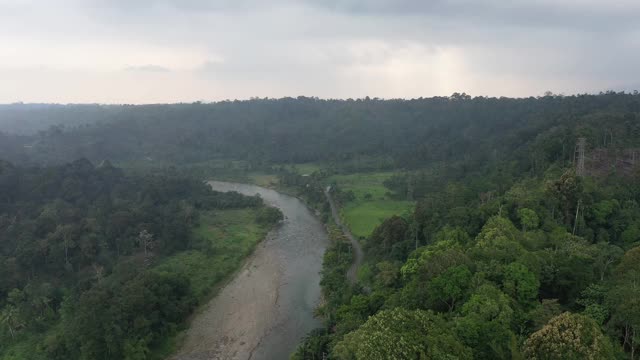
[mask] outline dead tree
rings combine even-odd
[[[144,261],[146,266],[150,266],[153,255],[152,251],[154,246],[154,242],[153,235],[145,229],[140,232],[138,236],[138,239],[144,250]]]

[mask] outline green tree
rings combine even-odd
[[[542,299],[540,303],[535,306],[528,314],[528,318],[531,323],[531,328],[535,331],[540,330],[543,326],[547,324],[550,319],[555,317],[563,313],[562,308],[558,300],[559,299]]]
[[[6,328],[10,334],[13,339],[21,328],[22,328],[23,324],[20,318],[20,315],[17,308],[12,305],[8,305],[3,308],[0,314],[0,321]]]
[[[435,234],[434,238],[434,242],[446,241],[448,240],[456,242],[462,245],[467,245],[470,241],[469,234],[460,227],[453,227],[446,225]]]
[[[512,262],[518,258],[525,250],[519,242],[520,235],[521,235],[510,220],[498,216],[494,216],[487,221],[476,238],[475,246],[472,250],[472,254],[479,260],[490,261],[494,261],[505,264]]]
[[[370,256],[383,259],[386,258],[400,258],[399,254],[394,253],[393,249],[395,245],[402,243],[404,241],[409,230],[409,225],[404,219],[398,216],[392,216],[381,223],[373,232],[366,244],[365,249]]]
[[[624,250],[618,246],[604,242],[598,242],[593,249],[595,262],[594,263],[594,267],[597,272],[599,276],[600,281],[605,281],[605,276],[609,274],[611,269],[616,262],[624,255]]]
[[[428,295],[434,308],[440,308],[442,304],[446,305],[447,310],[451,312],[459,301],[463,299],[471,282],[472,274],[466,265],[459,265],[446,270],[444,273],[434,278],[428,285]]]
[[[604,285],[592,284],[582,292],[580,297],[576,302],[584,307],[583,314],[595,320],[599,325],[603,325],[610,315],[610,310],[606,304],[605,301],[607,293],[607,289]]]
[[[623,347],[630,353],[631,359],[635,359],[640,346],[640,247],[636,247],[626,252],[620,263],[615,270],[613,280],[613,285],[607,296],[606,303],[611,312],[611,318],[609,321],[609,326],[613,331],[615,335],[622,339]]]
[[[535,211],[527,208],[522,208],[518,210],[518,215],[523,231],[531,230],[537,228],[539,223],[539,218]]]
[[[566,312],[553,318],[541,329],[530,335],[524,344],[523,351],[527,358],[533,360],[589,360],[610,359],[614,357],[613,348],[608,338],[604,335],[595,321],[583,315]]]
[[[473,349],[475,359],[496,359],[517,357],[518,349],[512,345],[516,338],[510,328],[514,312],[510,305],[510,298],[492,284],[484,284],[479,287],[463,305],[461,311],[462,315],[455,320],[456,330],[463,343]]]
[[[432,312],[419,310],[411,311],[400,308],[390,310],[384,310],[371,317],[358,329],[346,335],[343,340],[337,343],[333,350],[333,354],[336,359],[349,360],[387,359],[391,360],[412,359],[436,360],[443,359],[472,359],[471,351],[462,344],[451,331],[442,318]]]
[[[392,263],[388,261],[383,261],[376,264],[377,271],[376,282],[379,284],[386,287],[393,286],[397,282],[399,275],[399,270],[397,266]]]
[[[562,211],[564,222],[569,226],[572,222],[574,209],[578,206],[578,202],[582,194],[583,188],[581,179],[578,177],[573,169],[569,169],[562,174],[559,179],[550,181],[545,184],[547,194],[557,203]]]
[[[539,282],[534,274],[524,265],[518,262],[514,262],[505,267],[503,285],[504,291],[522,305],[529,304],[537,298],[539,286]]]

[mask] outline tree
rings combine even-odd
[[[414,252],[401,268],[401,274],[406,279],[416,276],[422,280],[426,281],[442,273],[451,267],[467,263],[469,261],[461,245],[449,240],[443,241],[421,248]]]
[[[562,308],[557,299],[542,299],[542,301],[533,308],[528,314],[528,318],[531,322],[531,329],[535,331],[539,330],[545,325],[549,322],[549,320],[563,313]]]
[[[520,234],[511,221],[502,217],[494,216],[487,221],[478,235],[475,240],[475,245],[471,252],[481,260],[494,261],[506,264],[514,261],[525,251],[519,241]]]
[[[152,234],[150,233],[145,229],[138,234],[138,240],[141,245],[143,248],[145,257],[149,256],[149,251],[150,253],[153,249],[154,239]]]
[[[613,280],[613,285],[607,296],[606,303],[611,312],[611,318],[609,324],[615,334],[622,338],[623,346],[630,354],[632,360],[636,358],[636,353],[640,347],[640,247],[636,247],[626,252],[619,265],[616,267]]]
[[[3,308],[0,314],[0,320],[6,327],[10,334],[13,339],[17,332],[23,325],[20,319],[20,316],[17,308],[12,305],[8,305]]]
[[[464,304],[461,311],[462,315],[455,320],[456,330],[463,343],[474,350],[474,359],[489,359],[510,358],[519,350],[511,345],[516,338],[510,328],[514,312],[510,305],[510,298],[492,284],[484,284],[479,287]]]
[[[514,262],[505,267],[503,285],[504,291],[522,305],[530,304],[534,300],[535,300],[538,293],[539,283],[534,274],[524,265],[518,262]]]
[[[446,225],[436,233],[434,238],[434,242],[437,242],[449,240],[456,242],[461,245],[465,245],[470,242],[470,238],[467,232],[463,229],[459,227],[453,227]]]
[[[336,359],[349,360],[390,359],[416,359],[434,360],[445,359],[472,359],[471,351],[460,342],[447,326],[444,320],[432,312],[419,310],[411,311],[400,308],[396,308],[392,310],[384,310],[369,318],[366,323],[356,330],[346,335],[343,340],[336,344],[333,350]]]
[[[610,315],[610,310],[605,303],[608,289],[604,285],[592,284],[582,292],[580,297],[576,302],[584,307],[583,314],[595,320],[599,325],[603,325]]]
[[[580,177],[578,177],[573,169],[569,169],[559,177],[559,179],[546,182],[546,191],[560,206],[563,212],[564,220],[567,225],[571,224],[572,217],[571,215],[574,208],[578,206],[578,202],[582,193],[583,189],[582,183]]]
[[[470,271],[466,265],[459,265],[446,270],[443,274],[436,277],[428,284],[428,291],[429,297],[434,307],[438,308],[440,303],[446,305],[449,312],[453,311],[454,308],[458,301],[462,300],[469,286],[472,276]]]
[[[77,350],[79,359],[121,358],[126,359],[140,359],[145,357],[153,343],[170,333],[175,327],[193,308],[194,300],[188,279],[182,275],[155,272],[147,270],[135,275],[136,270],[132,269],[133,274],[127,273],[124,279],[115,279],[110,283],[97,284],[82,295],[74,308],[63,316],[63,325],[66,330],[66,341],[69,347]]]
[[[599,276],[600,281],[605,281],[605,276],[609,273],[612,266],[614,264],[623,256],[624,250],[618,246],[614,245],[604,242],[600,242],[595,245],[594,252],[595,261],[594,266]]]
[[[566,312],[551,319],[542,329],[531,334],[525,342],[523,349],[524,355],[530,360],[586,360],[613,359],[613,348],[608,338],[604,335],[595,321],[583,315]]]
[[[640,222],[635,222],[626,228],[621,234],[621,238],[625,245],[633,245],[637,242],[640,241]]]
[[[391,258],[395,255],[392,250],[394,245],[398,244],[404,241],[409,229],[407,222],[403,218],[396,216],[392,216],[381,223],[373,232],[366,244],[366,249],[371,257],[372,256],[382,258]]]
[[[535,211],[527,208],[523,208],[518,210],[518,215],[520,222],[522,226],[522,230],[525,231],[537,228],[539,223],[539,219]]]
[[[284,217],[283,213],[277,208],[269,206],[265,206],[258,210],[256,217],[256,221],[261,224],[265,225],[269,225],[277,223],[279,221],[283,221]]]
[[[396,283],[399,274],[399,270],[397,266],[392,263],[388,261],[382,261],[375,265],[378,271],[376,278],[376,282],[386,287],[392,286]]]

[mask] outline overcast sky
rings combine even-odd
[[[327,0],[0,0],[0,102],[149,103],[293,96],[303,95],[330,98],[364,97],[403,98],[423,97],[463,92],[473,95],[506,96],[538,96],[548,90],[567,94],[613,90],[632,90],[640,87],[640,1],[630,0]]]

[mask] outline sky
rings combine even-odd
[[[567,94],[640,89],[640,0],[627,0],[297,0],[0,0],[0,103],[25,102],[68,103],[145,103],[211,101],[257,97],[314,96],[325,98],[412,98],[449,95],[460,91],[475,96],[538,96],[548,92]]]

